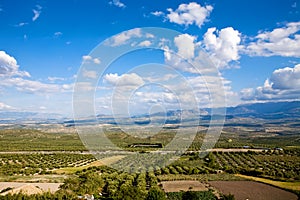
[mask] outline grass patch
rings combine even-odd
[[[259,182],[265,183],[268,184],[282,188],[296,191],[300,191],[300,182],[290,182],[276,181],[263,178],[256,177],[243,175],[238,174],[235,176],[239,177],[252,180]]]
[[[156,177],[160,180],[158,181],[164,181],[183,180],[195,180],[205,182],[210,181],[214,181],[218,180],[227,181],[241,180],[245,180],[245,178],[236,176],[232,174],[228,174],[222,173],[224,174],[202,174],[192,175],[176,174],[160,175]]]
[[[83,171],[81,170],[88,169],[90,167],[98,166],[109,165],[114,163],[123,158],[125,156],[113,156],[105,158],[104,158],[93,162],[83,166],[77,167],[67,167],[53,170],[54,173],[59,174],[73,174],[78,171]]]
[[[43,175],[25,176],[20,175],[8,176],[0,176],[0,182],[25,182],[30,183],[30,182],[53,183],[61,183],[65,181],[63,180],[67,178],[67,176],[65,175],[57,174],[54,174],[50,175]]]

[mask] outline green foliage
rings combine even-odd
[[[17,175],[23,175],[46,174],[51,174],[53,169],[57,169],[65,167],[76,166],[81,166],[95,161],[95,159],[92,155],[69,153],[55,153],[47,154],[35,153],[30,154],[0,154],[0,175],[6,175],[10,176]]]
[[[5,130],[0,130],[0,151],[84,151],[87,149],[83,145],[78,135],[74,133],[45,133],[37,130],[27,129],[7,129]]]
[[[148,193],[148,195],[146,199],[147,200],[166,200],[166,195],[164,191],[157,186],[153,186],[155,187],[151,187]]]
[[[233,194],[227,194],[229,195],[224,194],[221,196],[221,200],[235,200],[235,198]]]
[[[170,200],[217,200],[217,199],[213,193],[211,192],[213,191],[188,191],[184,192],[173,192],[167,193],[167,199]]]
[[[101,177],[98,173],[89,172],[81,174],[77,179],[77,177],[73,178],[69,178],[65,180],[65,182],[61,187],[62,190],[67,191],[73,191],[71,192],[78,195],[91,194],[97,194],[101,192],[104,185],[104,182]]]
[[[62,193],[58,192],[54,194],[47,192],[48,193],[40,194],[30,195],[20,194],[22,193],[11,195],[12,194],[5,195],[7,196],[1,196],[0,194],[0,200],[51,200],[49,199],[58,200],[78,200],[78,199],[77,195],[71,194]]]

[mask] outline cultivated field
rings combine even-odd
[[[296,200],[298,199],[297,195],[294,194],[275,187],[271,186],[261,183],[249,181],[213,181],[209,182],[209,184],[218,189],[221,193],[226,194],[233,194],[236,200],[254,199],[257,200]]]
[[[189,191],[208,191],[208,189],[205,184],[202,183],[198,181],[162,181],[161,183],[162,187],[165,192],[172,192]]]
[[[228,138],[221,138],[220,147],[232,144],[226,148],[213,149],[203,157],[199,156],[199,149],[203,136],[199,133],[188,152],[177,158],[169,165],[163,166],[154,164],[156,160],[156,155],[150,151],[161,149],[139,145],[135,147],[129,144],[156,144],[159,140],[163,146],[173,138],[173,133],[165,130],[152,138],[138,139],[123,133],[113,132],[106,133],[112,141],[130,153],[117,153],[107,151],[96,154],[99,161],[86,150],[75,133],[46,133],[36,130],[17,130],[0,130],[0,180],[6,183],[0,184],[0,198],[17,199],[23,195],[30,199],[38,199],[45,195],[49,199],[77,199],[78,195],[92,194],[99,199],[124,199],[125,195],[129,199],[146,199],[152,192],[161,194],[169,199],[184,199],[188,196],[195,196],[207,199],[229,198],[232,193],[236,199],[247,198],[256,199],[260,196],[265,199],[263,195],[271,193],[277,196],[295,199],[300,192],[300,148],[296,146],[279,146],[282,148],[276,148],[266,142],[263,146],[259,145],[255,147],[244,148],[236,145],[246,145],[243,140],[227,142]],[[165,162],[171,158],[169,154],[164,154],[159,162]],[[244,181],[248,179],[267,183],[277,187],[255,182]],[[105,165],[117,167],[123,170],[119,171]],[[24,191],[35,191],[36,195]],[[290,190],[286,191],[276,188],[278,187]],[[24,194],[13,194],[23,191]],[[262,187],[267,192],[263,194]],[[50,189],[51,193],[44,193]],[[145,161],[150,164],[143,165]],[[227,136],[233,138],[232,134]]]

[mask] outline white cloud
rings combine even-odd
[[[22,27],[28,24],[27,22],[21,22],[18,24],[14,26],[16,27]]]
[[[214,27],[208,29],[204,36],[203,44],[204,48],[208,51],[208,53],[215,64],[220,68],[229,67],[229,63],[233,61],[238,61],[240,57],[239,55],[239,51],[241,48],[240,44],[241,40],[241,34],[239,31],[235,30],[231,27],[224,28],[219,31]]]
[[[20,77],[15,77],[17,78],[13,78],[5,79],[0,82],[0,86],[9,87],[13,87],[22,92],[37,93],[48,93],[63,92],[64,90],[61,85],[55,84],[46,84],[39,81],[35,81],[24,79]]]
[[[83,55],[85,56],[82,56],[83,61],[87,61],[92,60],[92,57],[88,55]]]
[[[55,32],[54,35],[54,37],[59,37],[64,34],[61,32]]]
[[[98,58],[94,58],[89,55],[85,55],[83,56],[82,57],[82,62],[85,63],[91,63],[91,62],[95,64],[100,64],[101,62],[102,61]]]
[[[156,16],[164,16],[164,13],[161,11],[155,11],[150,13],[153,15]]]
[[[143,77],[144,80],[150,82],[160,82],[171,81],[169,80],[173,79],[178,76],[178,74],[174,74],[170,73],[172,74],[161,74],[160,76],[156,77],[155,76]]]
[[[200,42],[195,41],[197,37],[186,34],[182,34],[175,37],[174,42],[175,47],[177,47],[177,51],[173,51],[169,46],[164,44],[165,42],[162,41],[161,47],[164,51],[165,63],[171,66],[176,69],[187,72],[197,74],[202,73],[212,72],[216,70],[216,69],[212,64],[208,56],[200,47]]]
[[[19,76],[30,77],[30,75],[29,73],[25,71],[21,71],[19,70],[19,66],[15,58],[9,55],[4,51],[0,51],[0,77],[7,76]]]
[[[193,73],[199,73],[199,72],[192,64],[193,60],[188,61],[184,59],[183,58],[183,57],[171,51],[166,47],[164,50],[165,63],[173,68],[178,69],[182,71]]]
[[[178,69],[182,71],[191,73],[195,74],[212,73],[216,73],[217,68],[213,64],[210,59],[208,54],[201,49],[201,42],[196,41],[197,38],[194,36],[186,34],[182,34],[175,37],[173,43],[174,41],[175,48],[170,48],[167,43],[170,43],[170,41],[165,41],[167,42],[162,41],[161,47],[164,51],[165,63],[176,69]]]
[[[24,79],[31,76],[28,72],[19,70],[19,66],[15,58],[7,54],[3,51],[0,51],[0,86],[6,88],[14,88],[19,91],[23,92],[36,93],[46,93],[63,92],[68,91],[61,86],[62,85],[54,84],[49,84],[43,83],[39,81]],[[52,82],[63,78],[52,77],[48,77],[48,80]]]
[[[195,45],[194,41],[197,39],[195,37],[188,34],[182,34],[174,38],[174,42],[176,46],[178,49],[178,54],[184,58],[186,59],[190,59],[194,57]]]
[[[112,5],[116,6],[120,8],[124,8],[127,6],[119,0],[113,0],[108,3],[111,5]]]
[[[300,64],[298,64],[294,66],[294,68],[287,67],[282,69],[278,69],[273,72],[271,77],[270,80],[273,84],[272,83],[272,88],[277,89],[299,89],[300,91]]]
[[[250,42],[246,48],[246,53],[255,56],[275,56],[296,57],[300,57],[300,33],[299,35],[300,27],[300,22],[292,22],[287,24],[281,28],[277,28],[271,31],[265,31],[260,33],[255,37],[254,42]]]
[[[97,72],[98,71],[89,70],[85,70],[84,68],[83,73],[83,77],[89,78],[92,79],[96,79],[98,77]]]
[[[162,43],[161,45],[164,50],[165,62],[173,67],[187,72],[194,73],[203,73],[215,71],[216,67],[220,69],[237,67],[235,65],[238,61],[240,57],[239,54],[242,47],[240,44],[241,40],[241,35],[238,31],[233,29],[232,27],[222,29],[219,31],[215,28],[208,29],[204,36],[202,41],[197,41],[197,37],[187,34],[183,34],[179,35],[174,38],[174,44],[176,48],[177,46],[177,51],[173,51],[169,46]],[[205,53],[201,47],[203,47],[206,51]]]
[[[117,73],[113,74],[109,73],[111,74],[106,74],[104,77],[104,81],[112,85],[123,86],[136,86],[143,85],[144,83],[143,79],[138,75],[135,73],[127,74],[123,74],[119,76]]]
[[[41,13],[41,11],[33,9],[34,17],[33,15],[32,21],[36,21],[39,17]]]
[[[140,42],[138,46],[144,47],[148,47],[152,44],[151,41],[147,40]]]
[[[146,38],[155,38],[155,36],[154,35],[150,33],[147,33],[145,34]]]
[[[83,93],[87,91],[91,91],[95,89],[92,85],[92,83],[90,82],[76,82],[76,84],[74,88],[74,90],[76,90],[80,92],[84,92]],[[81,95],[83,94],[78,93]]]
[[[0,102],[0,110],[5,110],[12,109],[12,107],[4,103]]]
[[[167,15],[167,19],[171,22],[182,25],[188,26],[194,24],[198,26],[199,27],[201,27],[207,18],[210,14],[210,13],[213,9],[213,7],[209,5],[202,7],[201,5],[194,2],[192,2],[188,4],[180,4],[178,8],[174,11],[172,10],[174,9],[169,8],[166,10],[170,13],[168,14]],[[158,14],[160,13],[155,13]]]
[[[235,105],[239,103],[239,101],[238,94],[232,91],[231,85],[231,81],[228,80],[221,76],[216,76],[204,75],[202,76],[191,77],[187,79],[187,80],[189,84],[193,89],[193,91],[195,94],[197,98],[199,103],[206,106],[211,106],[216,107],[228,105]],[[212,105],[213,102],[216,105]]]
[[[125,44],[129,39],[134,38],[138,38],[142,37],[141,29],[140,28],[136,28],[128,31],[125,31],[113,37],[112,37],[110,46],[119,46]]]
[[[65,81],[66,79],[62,77],[48,77],[47,79],[51,82],[61,81]]]
[[[37,8],[32,10],[34,14],[33,18],[32,16],[32,21],[35,21],[39,18],[42,11],[40,10],[42,10],[42,6],[38,5],[34,6]]]
[[[289,67],[284,68],[275,70],[272,74],[271,77],[266,80],[263,86],[260,86],[256,88],[246,88],[241,91],[241,98],[244,100],[283,100],[300,99],[300,64],[296,64],[293,68]]]
[[[93,61],[95,64],[100,64],[101,62],[102,61],[98,58],[94,58]]]

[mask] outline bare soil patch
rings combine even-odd
[[[28,192],[29,191],[33,188],[38,188],[43,192],[48,192],[48,191],[53,193],[57,191],[62,183],[30,183],[12,182],[0,182],[0,191],[5,189],[8,188],[12,188],[14,191],[14,193],[17,193],[21,191],[21,190],[26,191],[27,191],[28,188]],[[8,191],[7,193],[9,193]]]
[[[245,199],[252,200],[297,200],[298,198],[296,194],[265,184],[251,181],[210,181],[209,184],[217,189],[220,193],[227,194],[232,194],[234,195],[236,200],[247,200]]]
[[[161,183],[165,192],[172,192],[189,191],[206,191],[208,190],[205,184],[202,183],[198,181],[163,181]]]

